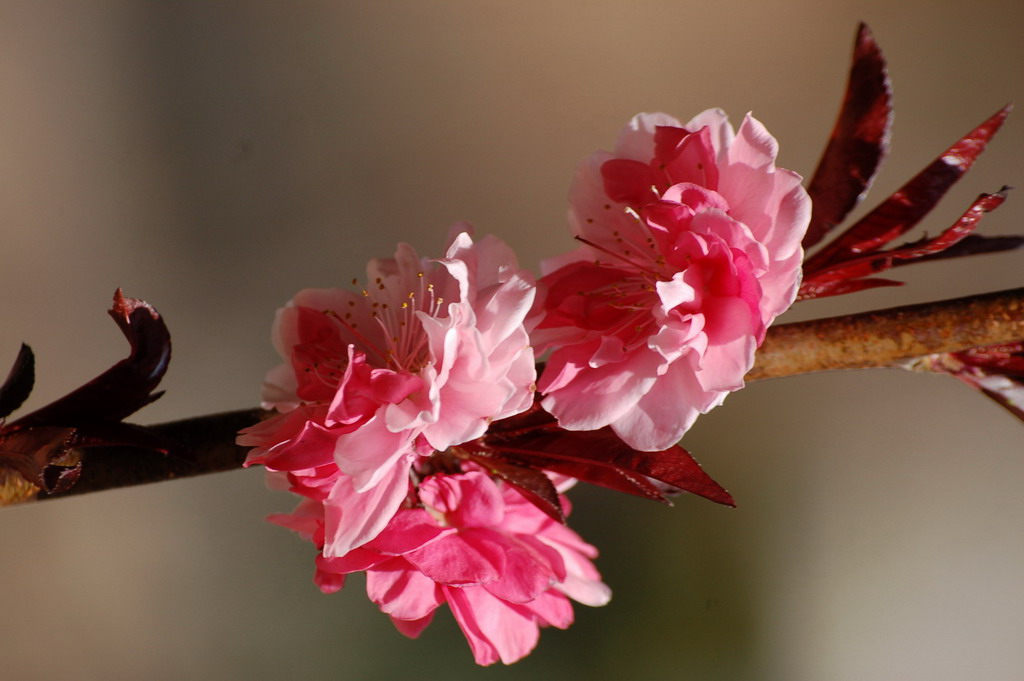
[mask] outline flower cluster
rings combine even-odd
[[[722,110],[708,109],[685,123],[664,114],[638,114],[621,132],[612,152],[597,152],[579,164],[569,194],[569,226],[577,247],[542,263],[540,279],[520,268],[510,247],[491,235],[475,241],[466,225],[455,225],[440,259],[424,258],[402,243],[393,257],[370,261],[365,279],[347,288],[303,289],[277,313],[271,339],[283,362],[267,374],[263,389],[264,420],[239,432],[236,443],[250,448],[245,464],[265,467],[270,485],[301,497],[295,510],[268,518],[312,543],[317,552],[314,581],[324,593],[337,592],[351,573],[365,573],[368,596],[402,633],[415,639],[446,604],[480,665],[515,662],[531,652],[543,627],[567,628],[574,620],[573,602],[602,607],[611,596],[593,562],[598,551],[565,525],[571,506],[563,493],[579,481],[663,503],[685,491],[731,507],[734,499],[677,443],[698,418],[743,386],[770,326],[793,302],[902,283],[879,275],[909,264],[1022,248],[1024,235],[987,237],[974,233],[983,216],[1006,202],[1007,188],[979,195],[951,226],[901,244],[975,162],[1004,123],[1012,107],[1003,107],[960,138],[880,204],[839,230],[870,188],[889,147],[893,102],[885,61],[868,29],[860,26],[844,102],[821,160],[804,189],[800,175],[776,166],[778,143],[749,113],[735,130]],[[92,380],[42,408],[7,421],[29,396],[35,380],[34,353],[24,344],[0,390],[0,505],[223,467],[222,433],[254,420],[254,410],[200,419],[149,429],[123,420],[155,399],[171,355],[170,333],[154,307],[116,291],[110,313],[130,345],[130,355]],[[929,322],[921,332],[909,320],[940,317],[931,306],[904,308],[790,327],[812,344],[780,329],[767,355],[816,355],[815,341],[830,352],[804,368],[835,368],[834,356],[860,354],[847,342],[862,323],[902,337],[872,363],[954,376],[1024,421],[1024,339],[1020,339],[1020,290],[955,301],[971,328]]]
[[[720,110],[705,111],[684,125],[666,115],[639,115],[621,132],[614,154],[597,153],[579,167],[570,194],[570,223],[581,246],[572,253],[544,262],[546,294],[535,339],[541,349],[554,349],[538,387],[547,394],[543,403],[565,428],[587,430],[609,425],[628,443],[639,450],[661,450],[679,440],[699,415],[722,403],[728,393],[740,388],[768,325],[795,300],[803,251],[800,245],[810,217],[810,202],[797,174],[774,167],[778,145],[757,120],[748,115],[736,133]]]
[[[809,203],[796,174],[775,167],[775,142],[752,116],[734,133],[722,112],[711,109],[684,126],[664,115],[638,115],[622,135],[615,155],[599,154],[582,164],[572,191],[572,226],[583,246],[546,264],[540,288],[518,266],[508,246],[491,236],[474,243],[466,231],[456,234],[442,259],[426,261],[402,244],[393,259],[371,261],[366,282],[353,289],[305,289],[277,314],[273,341],[284,362],[267,374],[262,401],[278,415],[242,432],[238,443],[253,447],[246,463],[265,466],[274,483],[305,498],[294,513],[273,517],[312,541],[320,551],[316,581],[324,591],[337,590],[351,571],[366,571],[369,595],[406,635],[417,636],[440,604],[447,602],[480,664],[515,661],[533,649],[541,626],[565,627],[573,620],[569,598],[590,605],[603,605],[610,595],[590,561],[597,552],[563,524],[568,504],[555,488],[574,477],[656,500],[684,489],[730,505],[733,499],[675,444],[695,419],[740,386],[768,324],[795,299]],[[546,415],[535,402],[535,351],[552,351],[539,386]]]
[[[534,298],[534,284],[529,274],[519,269],[509,247],[492,236],[474,244],[465,231],[453,238],[444,258],[436,262],[420,259],[408,245],[400,245],[395,258],[370,262],[366,286],[357,291],[307,288],[278,313],[273,332],[274,344],[286,362],[269,373],[264,388],[264,408],[275,408],[282,414],[243,432],[238,443],[254,447],[246,463],[263,465],[269,471],[286,471],[291,489],[326,506],[324,555],[340,556],[374,538],[391,519],[408,493],[410,470],[415,460],[482,435],[490,421],[517,414],[531,405],[535,375],[533,354],[522,322]]]
[[[315,581],[325,593],[338,590],[352,572],[366,572],[368,595],[405,635],[416,637],[446,602],[480,664],[515,661],[532,650],[542,626],[568,627],[573,618],[570,601],[602,606],[611,595],[591,562],[597,551],[564,525],[568,505],[561,492],[576,479],[656,500],[684,490],[730,506],[733,499],[676,443],[697,419],[742,386],[769,325],[795,301],[898,283],[872,275],[911,262],[1017,248],[1024,239],[981,237],[972,233],[983,214],[1001,205],[1006,193],[982,194],[953,226],[932,238],[892,247],[888,244],[917,225],[956,180],[968,170],[1009,113],[1005,108],[963,137],[895,194],[804,260],[804,249],[817,246],[863,198],[888,148],[892,103],[884,59],[868,31],[861,26],[844,104],[821,162],[804,191],[798,174],[776,167],[777,141],[749,114],[735,131],[722,111],[710,108],[684,124],[664,114],[638,114],[622,131],[613,152],[598,152],[579,165],[570,193],[569,226],[579,246],[544,262],[538,283],[519,268],[509,248],[491,236],[474,244],[465,231],[452,238],[444,259],[424,260],[403,244],[394,259],[373,261],[362,288],[301,291],[277,316],[272,338],[285,362],[266,377],[263,405],[279,414],[242,432],[238,443],[253,447],[247,462],[267,467],[272,481],[304,498],[295,512],[271,517],[311,541],[319,551]],[[1021,343],[925,358],[919,368],[951,374],[978,388],[1021,418]],[[534,362],[547,357],[538,380]]]
[[[605,604],[611,596],[591,562],[597,551],[571,530],[550,518],[508,486],[500,486],[482,471],[472,470],[464,473],[431,475],[419,482],[415,504],[399,510],[375,539],[341,557],[319,557],[315,581],[326,594],[342,588],[347,573],[366,571],[368,597],[387,614],[402,633],[415,638],[430,622],[438,606],[448,603],[479,664],[512,663],[529,653],[536,644],[541,626],[568,627],[574,620],[569,598],[594,607]],[[293,529],[322,547],[323,527],[322,505],[306,503],[295,513],[271,517],[272,521]]]

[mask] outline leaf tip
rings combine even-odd
[[[126,324],[130,323],[130,315],[136,311],[142,309],[154,320],[160,319],[160,315],[153,306],[141,299],[132,298],[124,296],[122,288],[118,287],[115,292],[113,298],[113,304],[108,313],[120,324]]]
[[[22,343],[12,368],[4,383],[0,387],[0,419],[4,418],[20,407],[30,394],[34,385],[35,376],[34,371],[35,364],[33,352],[28,344]]]
[[[858,49],[877,49],[877,43],[874,38],[871,29],[865,21],[860,21],[857,28],[855,44]]]
[[[990,126],[991,130],[989,134],[989,137],[993,136],[1002,126],[1012,111],[1014,107],[1013,103],[1008,103],[991,116],[989,118],[982,126]]]

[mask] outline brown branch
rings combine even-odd
[[[962,351],[970,348],[1024,340],[1024,288],[962,298],[783,325],[770,329],[765,341],[757,353],[755,365],[745,378],[750,381],[828,370],[892,367],[911,359],[932,354]]]
[[[1024,339],[1024,288],[1008,291],[840,317],[781,325],[771,329],[746,380],[751,381],[818,371],[896,366],[913,358]],[[234,444],[238,430],[256,423],[268,413],[252,409],[183,420],[149,427],[170,442],[170,454],[123,447],[96,447],[85,450],[80,480],[60,497],[241,468],[247,449]],[[42,493],[26,501],[48,498]]]
[[[93,447],[83,451],[81,476],[74,486],[59,495],[47,496],[44,491],[26,501],[59,498],[90,492],[163,481],[242,468],[248,448],[235,445],[235,439],[239,430],[257,423],[265,413],[257,408],[186,419],[147,427],[167,440],[169,452],[165,454],[150,450],[119,446]]]

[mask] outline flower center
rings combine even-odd
[[[580,236],[574,238],[611,257],[614,262],[604,263],[596,259],[596,265],[619,270],[624,276],[581,294],[592,299],[596,306],[605,306],[614,312],[614,325],[606,329],[604,333],[617,336],[622,340],[627,351],[645,343],[656,323],[651,314],[651,308],[659,301],[655,285],[660,281],[667,281],[672,278],[667,271],[665,259],[658,253],[655,241],[649,233],[645,236],[632,230],[625,236],[618,230],[612,232],[612,241],[606,245],[597,243]],[[649,228],[634,211],[627,210],[645,232]]]
[[[342,316],[328,309],[324,314],[332,314],[356,347],[363,351],[381,367],[415,374],[430,362],[428,338],[417,312],[436,318],[441,317],[445,310],[443,297],[437,294],[434,283],[428,281],[423,271],[417,271],[414,277],[375,278],[373,284],[361,288],[364,311],[368,313],[370,329],[360,329],[350,312]],[[356,307],[355,301],[350,301],[350,306]],[[358,280],[353,280],[353,284],[358,286]]]

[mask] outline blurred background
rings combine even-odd
[[[263,373],[277,362],[268,340],[273,311],[301,287],[343,285],[404,239],[426,254],[439,254],[450,223],[465,219],[513,244],[526,267],[572,246],[564,225],[568,183],[578,160],[612,144],[619,129],[637,111],[664,110],[685,119],[710,106],[722,107],[737,121],[750,109],[781,142],[780,166],[811,173],[838,111],[857,21],[868,21],[889,59],[897,106],[892,151],[867,205],[875,204],[1008,100],[1024,101],[1024,4],[1009,1],[587,1],[185,2],[6,0],[0,2],[0,278],[0,371],[6,371],[23,340],[36,350],[39,381],[27,408],[41,406],[124,358],[128,347],[105,313],[116,286],[157,306],[172,330],[175,351],[162,399],[134,417],[147,424],[254,405]],[[537,678],[783,680],[1020,678],[1024,665],[1024,451],[1024,425],[953,379],[881,370],[755,383],[699,422],[683,442],[740,502],[736,511],[686,497],[670,508],[597,490],[577,489],[573,526],[603,551],[598,564],[616,596],[603,610],[581,607],[570,631],[546,631],[535,654],[513,667],[479,670],[447,612],[417,641],[405,640],[367,600],[359,578],[338,595],[324,596],[311,584],[313,548],[262,518],[293,506],[290,496],[265,490],[260,470],[241,471],[0,511],[0,677],[7,679],[246,679]],[[1024,254],[1003,254],[899,270],[909,286],[799,305],[787,320],[830,315],[1021,286]],[[973,170],[926,221],[931,234],[950,225],[977,193],[1024,182],[1024,122],[1016,114]],[[1015,195],[982,223],[987,235],[1024,231],[1024,197]]]

